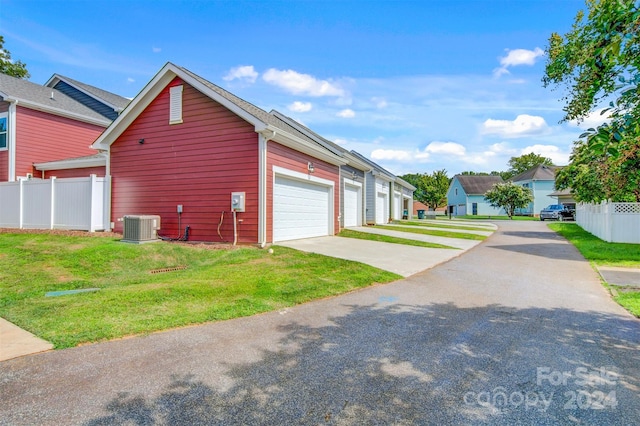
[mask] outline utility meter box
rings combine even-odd
[[[245,192],[232,192],[231,195],[231,210],[237,212],[244,212],[245,210]]]

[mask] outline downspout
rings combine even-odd
[[[276,135],[276,130],[266,130],[259,133],[259,145],[258,149],[259,163],[259,184],[258,227],[258,243],[261,248],[265,248],[267,241],[267,149],[268,141],[273,139]],[[270,135],[264,135],[269,131]]]
[[[8,158],[8,181],[13,183],[16,179],[16,116],[18,100],[4,99],[9,102],[7,122],[8,131],[7,134]]]
[[[111,219],[112,214],[111,205],[112,199],[111,195],[112,189],[112,180],[110,172],[110,149],[102,152],[106,152],[105,177],[105,191],[103,203],[104,203],[104,229],[107,231],[112,231],[114,227],[112,225],[113,221]]]

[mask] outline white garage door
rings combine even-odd
[[[401,199],[401,194],[394,194],[393,219],[397,220],[402,218],[401,211],[401,203],[402,197]]]
[[[274,185],[273,212],[273,241],[281,241],[329,235],[330,231],[330,188],[324,185],[276,176]]]
[[[457,210],[457,215],[466,215],[466,204],[459,204]]]
[[[379,193],[378,192],[376,200],[376,224],[387,224],[388,209],[387,194]]]
[[[361,191],[359,187],[348,184],[345,184],[344,193],[344,226],[349,227],[360,226],[361,222],[361,205],[360,198]]]

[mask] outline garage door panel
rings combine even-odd
[[[360,196],[360,188],[352,185],[345,185],[344,192],[344,227],[350,227],[359,226],[360,222],[359,218],[361,217],[360,210],[361,212],[361,203],[359,202]]]
[[[273,223],[274,241],[280,241],[329,235],[330,205],[330,187],[308,182],[300,181],[277,176],[275,180],[273,208]]]
[[[376,224],[386,224],[387,222],[388,201],[387,195],[382,193],[378,193],[376,199]]]

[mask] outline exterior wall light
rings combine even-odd
[[[314,164],[312,162],[308,162],[307,169],[308,167],[308,171],[311,175],[312,172],[313,174],[315,170],[314,168]]]

